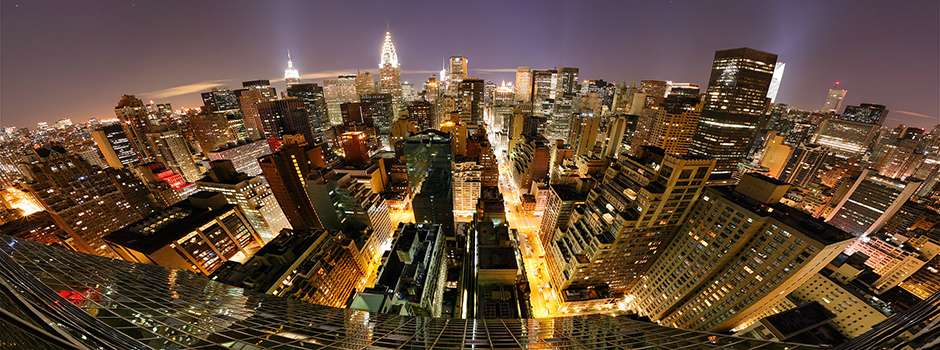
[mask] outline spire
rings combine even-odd
[[[381,68],[387,64],[390,64],[395,67],[398,67],[399,65],[397,54],[394,46],[391,40],[390,34],[387,30],[384,42],[382,48],[380,59],[380,63],[379,67]]]
[[[300,76],[298,71],[293,67],[291,57],[288,49],[288,67],[285,71],[284,75],[285,81],[289,86],[300,82]]]

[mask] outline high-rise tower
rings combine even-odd
[[[821,112],[833,112],[837,113],[841,106],[843,102],[845,96],[847,92],[846,90],[836,89],[840,83],[836,81],[834,89],[830,89],[824,106]]]
[[[712,180],[729,179],[738,162],[745,156],[759,119],[767,102],[767,93],[773,76],[777,55],[747,48],[716,51],[701,118],[690,148],[690,154],[711,156],[717,160]]]
[[[300,76],[298,71],[293,67],[291,59],[289,49],[288,51],[288,67],[285,71],[284,75],[286,83],[288,87],[292,86],[294,84],[300,83]]]
[[[391,40],[390,32],[386,32],[385,40],[382,47],[379,67],[380,69],[380,93],[388,93],[392,95],[393,101],[396,105],[400,104],[402,95],[401,86],[401,76],[400,67],[397,54],[394,46]]]
[[[771,103],[775,103],[775,101],[782,79],[784,73],[785,65],[787,65],[783,62],[777,62],[774,70],[771,82],[766,97],[771,99]]]

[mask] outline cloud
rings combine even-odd
[[[512,72],[516,72],[518,68],[502,68],[498,69],[470,69],[470,70],[487,73],[495,73]]]
[[[934,119],[938,119],[935,117],[926,115],[912,112],[896,110],[894,112],[903,114],[917,117],[921,118]]]
[[[231,81],[231,79],[224,79],[220,80],[213,80],[190,84],[181,86],[173,87],[141,94],[143,96],[149,98],[161,99],[194,93],[207,91],[214,87],[217,87],[226,82]]]
[[[228,81],[233,81],[230,79],[221,79],[217,80],[210,80],[192,84],[173,87],[160,90],[142,93],[141,96],[144,96],[148,98],[164,98],[190,94],[198,92],[208,91],[213,88],[222,85]]]
[[[421,70],[410,70],[406,71],[403,71],[400,73],[405,74],[434,74],[439,73],[439,71]]]

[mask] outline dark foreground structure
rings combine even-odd
[[[330,349],[520,348],[587,349],[613,348],[688,349],[813,349],[817,347],[788,343],[778,343],[677,329],[627,319],[598,315],[543,319],[502,319],[484,320],[407,317],[334,308],[252,292],[213,281],[205,276],[185,271],[108,259],[0,235],[0,348],[35,349]]]

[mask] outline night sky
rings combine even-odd
[[[929,128],[940,122],[940,1],[642,1],[569,1],[539,2],[479,1],[316,1],[277,2],[245,1],[35,1],[1,0],[0,15],[0,124],[34,127],[37,122],[68,118],[81,123],[91,117],[114,118],[113,108],[123,94],[135,94],[146,101],[171,102],[175,108],[201,106],[200,93],[220,84],[239,89],[241,80],[268,79],[281,91],[288,49],[305,82],[315,82],[344,73],[368,70],[378,79],[379,50],[388,23],[405,79],[419,88],[430,75],[440,71],[443,58],[455,55],[467,56],[471,75],[491,80],[513,82],[517,65],[542,69],[567,66],[580,68],[580,78],[614,81],[654,79],[707,84],[714,50],[749,47],[777,54],[788,66],[776,101],[804,109],[819,110],[835,80],[848,92],[845,104],[882,103],[891,111],[885,126],[905,125]]]

